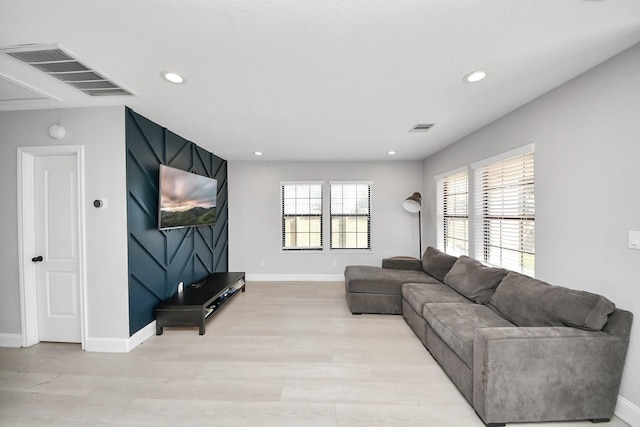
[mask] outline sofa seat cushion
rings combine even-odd
[[[363,293],[380,294],[401,295],[401,285],[409,282],[426,283],[439,283],[436,279],[421,271],[388,269],[372,266],[347,266],[345,269],[345,281],[348,292]]]
[[[417,313],[422,314],[425,303],[450,303],[454,302],[463,303],[473,303],[461,295],[448,286],[443,284],[415,283],[407,283],[402,286],[402,296],[413,309]]]
[[[574,290],[558,286],[553,286],[539,280],[514,272],[510,272],[497,288],[489,303],[491,307],[495,308],[498,312],[518,326],[527,327],[558,326],[569,326],[587,330],[600,331],[605,325],[608,320],[608,316],[614,311],[615,305],[603,296],[583,291]]]
[[[443,279],[444,283],[448,285],[466,297],[480,304],[487,304],[501,280],[507,275],[508,271],[502,268],[490,267],[484,265],[478,261],[466,256],[460,256]]]
[[[433,330],[469,368],[473,370],[473,356],[474,330],[481,328],[504,327],[514,327],[512,323],[500,316],[487,306],[478,304],[458,303],[430,303],[423,306],[423,317]]]

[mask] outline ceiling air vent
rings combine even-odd
[[[411,132],[425,132],[431,129],[434,125],[435,124],[416,124],[408,131]]]
[[[133,95],[131,92],[111,81],[102,74],[86,66],[67,52],[55,45],[28,45],[2,49],[0,49],[4,53],[45,73],[91,96],[108,96]]]

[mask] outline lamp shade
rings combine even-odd
[[[415,213],[420,212],[421,208],[421,204],[422,198],[420,192],[414,192],[413,195],[404,200],[403,205],[404,209],[411,213]]]

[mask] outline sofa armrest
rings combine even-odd
[[[405,270],[411,270],[422,271],[422,260],[416,258],[410,257],[401,257],[397,257],[387,258],[382,260],[382,268],[390,269]]]
[[[608,419],[613,416],[619,390],[628,344],[628,337],[614,336],[601,332],[586,331],[568,327],[508,327],[476,329],[474,335],[473,388],[473,406],[485,423],[532,422],[558,420]]]

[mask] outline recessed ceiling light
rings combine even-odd
[[[390,155],[394,155],[398,153],[397,152],[393,150],[391,150],[386,154]]]
[[[263,153],[259,151],[255,151],[253,154],[256,156],[262,156],[263,154]]]
[[[465,82],[469,83],[473,83],[478,82],[484,79],[487,75],[486,71],[481,70],[477,70],[475,71],[470,73],[466,75],[463,79]]]
[[[185,80],[183,76],[174,72],[162,72],[161,75],[164,79],[172,83],[177,84],[181,84],[185,83]]]

